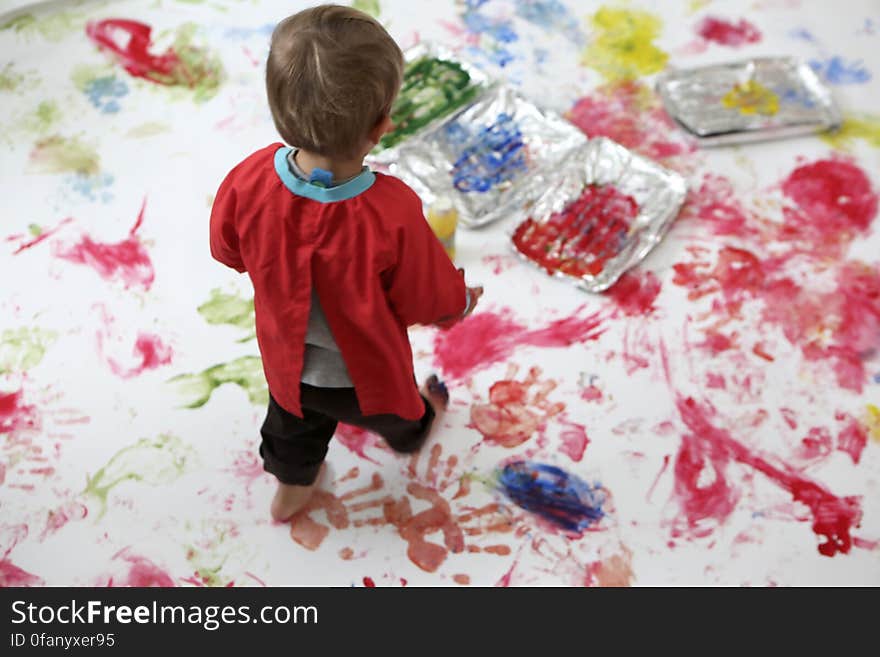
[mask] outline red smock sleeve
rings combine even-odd
[[[212,206],[210,221],[210,248],[212,257],[221,263],[241,273],[246,271],[241,255],[239,245],[239,238],[235,222],[237,206],[237,193],[228,176],[220,186]]]

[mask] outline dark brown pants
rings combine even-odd
[[[302,419],[281,408],[270,394],[267,416],[261,428],[262,442],[260,448],[265,470],[273,475],[282,483],[294,485],[309,485],[315,481],[338,422],[354,425],[382,436],[391,448],[398,452],[408,453],[418,450],[426,439],[435,415],[432,405],[423,397],[426,411],[420,420],[407,420],[391,414],[362,416],[353,388],[322,388],[301,384]]]

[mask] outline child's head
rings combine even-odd
[[[266,74],[267,94],[274,122],[282,138],[291,145],[331,158],[361,158],[390,126],[389,113],[402,81],[403,57],[398,46],[382,26],[370,16],[353,8],[334,5],[323,5],[299,12],[280,22],[273,32]]]

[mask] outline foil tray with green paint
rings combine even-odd
[[[395,128],[384,136],[369,156],[370,163],[386,165],[397,158],[397,147],[430,131],[456,115],[482,96],[492,85],[487,75],[478,68],[443,48],[432,44],[417,44],[405,52],[405,67],[402,87],[390,113]]]
[[[716,146],[790,137],[837,129],[843,120],[830,91],[807,64],[792,57],[762,57],[689,69],[674,70],[661,74],[657,81],[657,90],[670,116],[704,146]]]

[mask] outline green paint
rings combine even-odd
[[[134,138],[145,138],[168,132],[172,129],[170,125],[157,122],[148,122],[131,128],[126,134],[126,136]]]
[[[70,138],[54,135],[37,142],[30,155],[30,160],[33,170],[43,173],[80,173],[86,175],[94,175],[100,172],[100,158],[93,148],[83,142],[77,137]]]
[[[127,481],[133,481],[153,486],[166,485],[174,481],[182,475],[188,463],[192,462],[195,452],[178,438],[166,433],[155,439],[142,438],[135,443],[119,451],[101,468],[91,476],[87,476],[87,484],[83,494],[91,495],[101,501],[102,509],[99,517],[103,516],[107,508],[109,492],[118,485]]]
[[[255,338],[255,314],[253,298],[246,299],[236,295],[223,293],[220,289],[213,289],[209,300],[198,307],[198,311],[203,317],[207,323],[214,325],[220,325],[224,324],[234,326],[248,331],[249,335],[238,342],[248,341]]]
[[[5,374],[13,372],[24,372],[34,367],[42,360],[48,347],[55,341],[57,334],[52,331],[48,331],[38,328],[5,329],[0,336],[0,374]]]
[[[595,69],[609,81],[631,80],[641,76],[659,72],[665,68],[669,55],[651,43],[660,33],[662,26],[660,19],[654,15],[644,11],[619,8],[602,7],[591,17],[591,24],[595,31],[592,41],[583,54],[582,63]]]
[[[69,34],[80,33],[84,28],[84,15],[67,11],[54,11],[38,16],[32,13],[21,14],[0,25],[0,30],[10,30],[29,38],[39,36],[50,41],[59,41]]]
[[[822,139],[829,143],[835,148],[842,150],[849,150],[854,140],[861,139],[874,148],[880,148],[880,116],[865,114],[846,116],[841,128],[837,131],[823,134]]]
[[[193,98],[198,102],[204,102],[215,96],[224,78],[224,70],[220,57],[204,48],[195,44],[195,38],[199,28],[196,23],[187,22],[177,28],[171,48],[178,58],[178,63],[169,75],[150,74],[149,78],[160,84],[181,88],[194,92]]]
[[[40,236],[43,232],[42,227],[35,223],[31,223],[28,227],[28,232],[34,237]]]
[[[51,130],[61,117],[61,112],[57,105],[54,101],[43,101],[37,107],[32,116],[26,118],[23,123],[24,127],[28,130],[40,134],[45,134]]]
[[[374,17],[378,17],[381,11],[379,0],[355,0],[351,3],[353,8],[368,14]]]
[[[251,403],[258,405],[268,404],[268,389],[263,372],[261,359],[256,356],[245,356],[229,362],[217,365],[197,373],[188,373],[176,376],[169,380],[185,400],[184,408],[199,408],[208,402],[214,390],[223,384],[232,383],[244,389]]]
[[[112,77],[116,74],[113,67],[108,64],[92,65],[80,64],[73,69],[70,76],[71,80],[77,89],[82,92],[86,91],[90,83],[98,79]]]
[[[0,72],[0,91],[14,91],[25,79],[24,75],[14,70],[14,65],[10,61]]]
[[[383,136],[376,150],[381,150],[395,145],[437,119],[447,115],[472,100],[478,92],[478,86],[472,83],[469,75],[458,63],[431,57],[423,57],[410,62],[405,68],[402,88],[392,108],[391,118],[395,126],[393,131]]]

